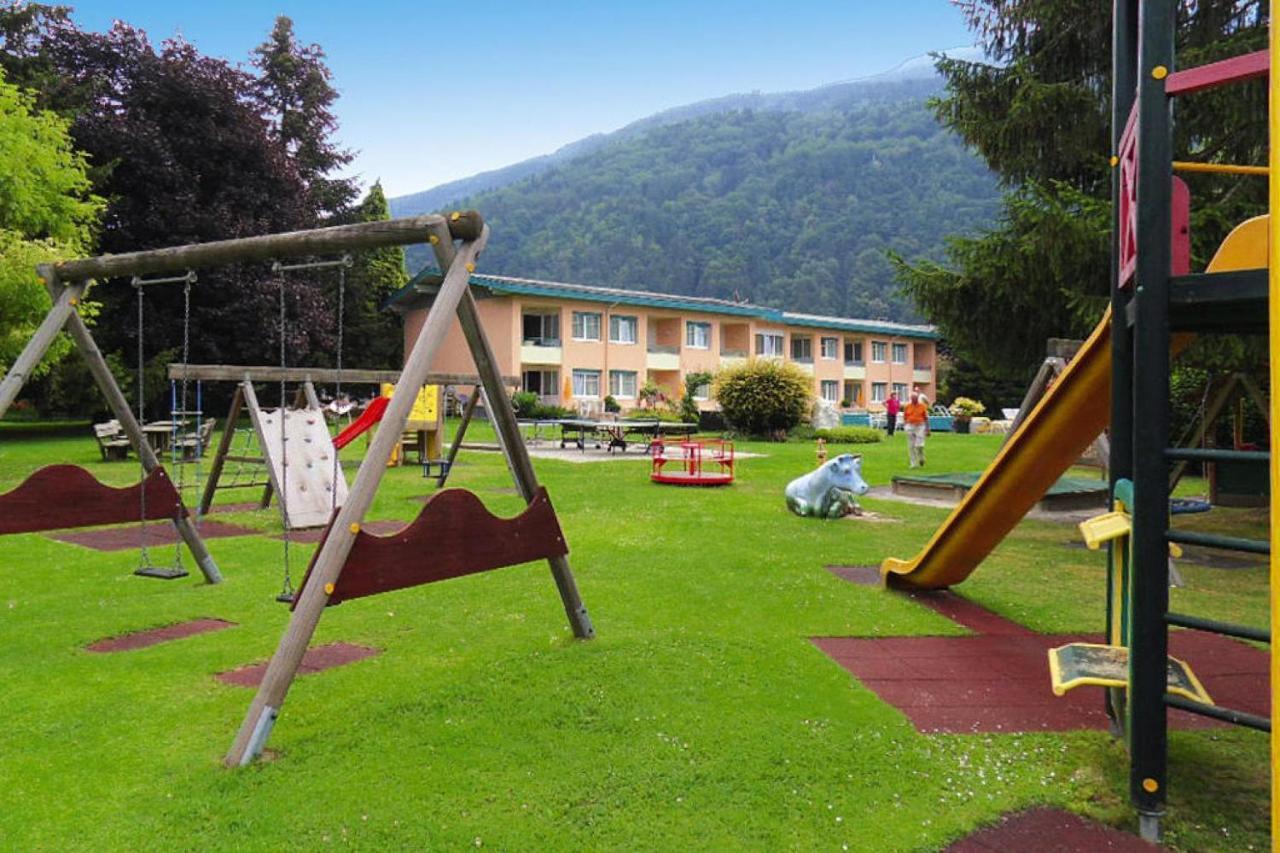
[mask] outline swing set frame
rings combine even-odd
[[[455,318],[460,323],[486,396],[492,400],[505,399],[505,382],[483,330],[469,282],[490,231],[477,212],[471,211],[397,219],[205,243],[42,265],[38,270],[54,302],[48,314],[0,384],[0,417],[13,402],[27,377],[63,328],[67,328],[148,473],[161,466],[76,307],[91,281],[300,256],[334,254],[370,248],[429,242],[444,279],[416,339],[408,346],[400,380],[343,505],[337,508],[310,566],[290,620],[224,762],[228,766],[248,765],[261,753],[319,621],[360,538],[358,555],[380,546],[360,529],[421,388]],[[527,507],[523,515],[508,522],[481,518],[446,490],[432,497],[443,500],[435,517],[445,521],[457,546],[454,567],[492,545],[493,537],[473,536],[462,527],[476,519],[493,524],[543,524],[555,529],[541,531],[549,544],[537,553],[485,553],[478,566],[437,573],[420,548],[403,556],[420,561],[410,585],[353,573],[355,581],[370,584],[349,598],[546,557],[574,637],[589,640],[595,633],[567,559],[567,549],[545,492],[538,482],[511,406],[497,405],[492,414],[508,466]],[[216,566],[184,510],[173,521],[209,582],[221,580]],[[432,508],[428,504],[411,528],[419,528]]]

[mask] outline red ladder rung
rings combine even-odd
[[[1171,96],[1188,94],[1232,83],[1245,81],[1267,76],[1269,66],[1269,50],[1262,50],[1224,60],[1170,73],[1166,80],[1166,93]]]

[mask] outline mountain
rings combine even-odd
[[[897,291],[886,249],[913,257],[938,256],[948,234],[970,231],[992,221],[1000,201],[996,179],[960,141],[940,127],[924,104],[941,86],[928,63],[907,63],[887,74],[801,92],[739,94],[664,111],[608,135],[588,137],[552,154],[391,201],[395,216],[456,207],[473,207],[483,212],[495,231],[482,265],[490,273],[746,300],[796,310],[908,321],[919,319]],[[430,261],[420,246],[408,259],[414,270]]]

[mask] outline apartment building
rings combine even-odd
[[[725,300],[477,274],[470,281],[481,319],[503,375],[519,376],[524,390],[536,393],[548,403],[567,406],[612,395],[625,410],[636,406],[638,391],[651,379],[669,398],[680,394],[688,374],[715,371],[753,356],[791,361],[812,376],[815,397],[856,408],[880,409],[892,390],[904,397],[914,387],[936,399],[937,334],[932,327],[793,312]],[[416,338],[440,282],[439,274],[422,273],[391,298],[388,304],[403,315],[406,342]],[[461,329],[456,320],[432,367],[437,372],[468,373],[474,371]],[[694,390],[703,408],[713,408],[707,387]]]

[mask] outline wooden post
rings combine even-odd
[[[307,407],[312,409],[321,410],[322,408],[313,384],[311,380],[308,379],[303,382],[303,392]]]
[[[73,311],[67,318],[66,327],[99,387],[137,455],[145,473],[149,473],[161,464],[88,329],[78,314]],[[200,535],[185,512],[173,520],[177,532],[189,549],[198,567],[209,584],[221,583],[221,574]],[[53,296],[57,287],[56,276],[50,267],[45,266],[40,269]]]
[[[312,566],[310,578],[299,596],[288,627],[270,661],[258,691],[224,761],[227,766],[246,765],[261,753],[322,613],[334,584],[338,579],[386,469],[385,463],[402,432],[421,386],[447,334],[462,296],[468,293],[470,273],[489,236],[487,225],[476,240],[463,244],[448,267],[438,296],[408,355],[404,369],[368,453],[364,457],[345,504],[338,509]],[[452,241],[446,226],[441,240]]]
[[[1202,417],[1187,430],[1175,446],[1181,448],[1193,448],[1202,444],[1207,433],[1213,424],[1217,422],[1236,389],[1239,379],[1236,374],[1222,384],[1206,406]],[[1171,493],[1184,475],[1188,462],[1180,459],[1171,466],[1169,477],[1169,489]]]
[[[481,325],[474,299],[468,285],[456,306],[457,315],[489,401],[488,410],[517,487],[527,502],[532,502],[538,491],[538,482],[513,410],[509,403],[498,365]],[[586,608],[581,599],[567,556],[549,558],[550,568],[575,637],[582,639],[592,638],[595,632]],[[453,245],[438,226],[432,229],[437,238],[432,246],[441,269],[453,270]],[[439,295],[431,313],[441,304]]]
[[[476,386],[468,400],[463,412],[459,426],[449,450],[447,458],[437,479],[437,488],[443,488],[455,461],[478,402],[480,392],[480,388]]]
[[[53,304],[39,326],[0,383],[0,418],[5,414],[34,370],[65,325],[69,317],[76,312],[76,307],[86,288],[86,281],[77,281],[65,286],[58,287],[52,271],[46,267],[41,273],[48,285]]]
[[[199,508],[200,515],[207,515],[210,511],[227,456],[233,446],[236,427],[243,403],[243,389],[238,385],[231,402],[223,434],[221,437],[207,477]]]
[[[1041,365],[1027,391],[1022,401],[1017,415],[1011,424],[1002,442],[1002,446],[1009,441],[1021,426],[1030,412],[1044,395],[1048,389],[1050,382],[1058,376],[1066,366],[1065,360],[1057,356],[1049,356]]]

